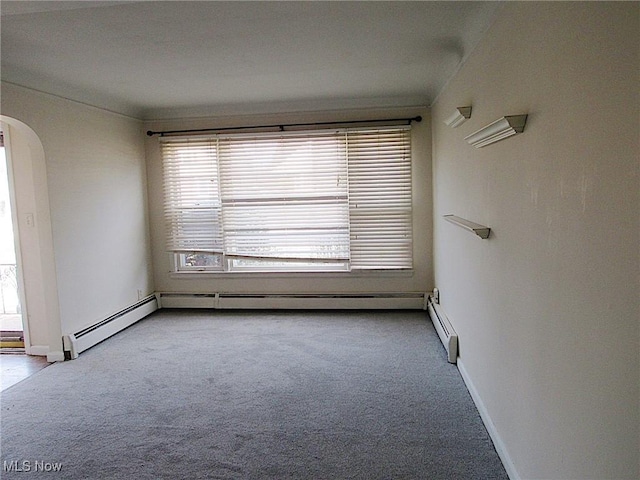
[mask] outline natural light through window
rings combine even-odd
[[[166,229],[168,250],[174,253],[177,271],[248,272],[271,271],[293,271],[308,272],[372,270],[406,270],[412,268],[411,142],[409,125],[382,128],[325,130],[316,131],[221,135],[191,137],[177,136],[160,138],[163,160]]]
[[[0,316],[2,316],[2,325],[3,329],[13,330],[15,324],[20,325],[17,329],[22,330],[21,321],[13,317],[21,312],[17,284],[17,271],[11,203],[11,197],[9,179],[9,172],[4,143],[4,134],[0,130]],[[12,328],[4,328],[8,326]]]

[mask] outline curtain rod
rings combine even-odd
[[[195,133],[216,132],[220,131],[253,129],[272,128],[278,128],[282,131],[289,127],[320,126],[335,125],[358,124],[398,122],[406,122],[410,125],[412,121],[421,122],[422,118],[420,115],[415,117],[407,118],[384,119],[362,120],[335,122],[296,123],[288,124],[257,125],[253,126],[228,127],[199,129],[176,130],[164,131],[152,131],[150,130],[146,132],[148,136],[158,135],[162,136],[172,134]]]

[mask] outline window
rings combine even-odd
[[[165,211],[168,250],[175,254],[177,271],[337,271],[407,269],[412,267],[410,126],[381,128],[283,132],[263,134],[234,134],[193,137],[164,137],[160,138],[164,169]]]

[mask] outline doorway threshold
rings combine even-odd
[[[3,351],[0,357],[0,391],[2,391],[34,374],[40,370],[50,365],[45,357],[27,355],[24,353],[20,354],[6,355]]]
[[[24,331],[10,331],[0,330],[0,353],[6,353],[5,350],[20,350],[24,351],[25,347],[24,338]]]

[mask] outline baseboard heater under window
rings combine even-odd
[[[136,303],[92,325],[72,334],[63,335],[63,346],[65,355],[65,359],[75,359],[82,352],[130,326],[148,315],[158,309],[158,303],[155,295],[151,295]]]
[[[202,294],[176,293],[158,293],[159,308],[207,308],[230,309],[423,309],[425,293],[359,293],[297,294],[293,293],[279,294],[266,293],[253,294],[218,293]]]
[[[435,328],[447,352],[447,359],[449,363],[456,363],[458,354],[458,337],[449,320],[441,307],[438,303],[435,303],[433,296],[429,296],[427,300],[427,309]]]

